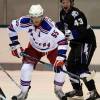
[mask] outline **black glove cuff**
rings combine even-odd
[[[17,41],[12,41],[12,43],[8,45],[11,47],[14,46],[21,44]]]

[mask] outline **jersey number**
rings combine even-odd
[[[83,23],[83,22],[82,18],[78,18],[80,19],[75,20],[74,25],[77,26],[84,24]]]
[[[57,38],[57,34],[58,35],[60,34],[54,30],[54,31],[51,35],[55,38]]]

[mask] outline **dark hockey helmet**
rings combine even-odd
[[[70,0],[71,3],[74,3],[74,0]],[[61,3],[63,0],[60,0]]]
[[[76,0],[70,0],[71,4],[71,7],[74,6],[74,1]],[[60,0],[61,4],[63,0]]]

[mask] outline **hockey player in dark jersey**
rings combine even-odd
[[[96,89],[94,80],[93,79],[91,72],[90,72],[88,67],[93,56],[94,52],[96,48],[96,39],[93,31],[89,24],[88,26],[87,20],[83,12],[79,10],[80,9],[74,7],[74,0],[60,0],[62,7],[61,11],[60,12],[60,22],[57,22],[57,24],[58,28],[64,32],[68,40],[70,40],[70,45],[71,49],[68,58],[67,63],[67,67],[66,67],[69,72],[76,74],[83,78],[84,78],[84,82],[86,86],[89,91],[90,94],[87,100],[94,100],[100,97]],[[73,91],[71,91],[65,94],[67,98],[68,97],[75,97],[73,96],[83,97],[82,85],[80,81],[80,80],[75,79],[75,78],[70,76],[70,80],[73,88]],[[70,35],[66,30],[67,28],[71,30]],[[72,81],[72,80],[76,80],[76,83]]]

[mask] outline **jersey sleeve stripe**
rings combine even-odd
[[[15,29],[14,29],[12,24],[11,23],[8,27],[9,30],[13,32],[16,32]]]
[[[66,52],[67,50],[60,49],[59,51],[58,49],[58,54],[66,54]]]
[[[67,45],[68,44],[66,40],[67,39],[64,39],[60,41],[57,43],[60,45]]]
[[[13,41],[18,39],[18,36],[14,36],[9,38],[11,39],[9,40]]]

